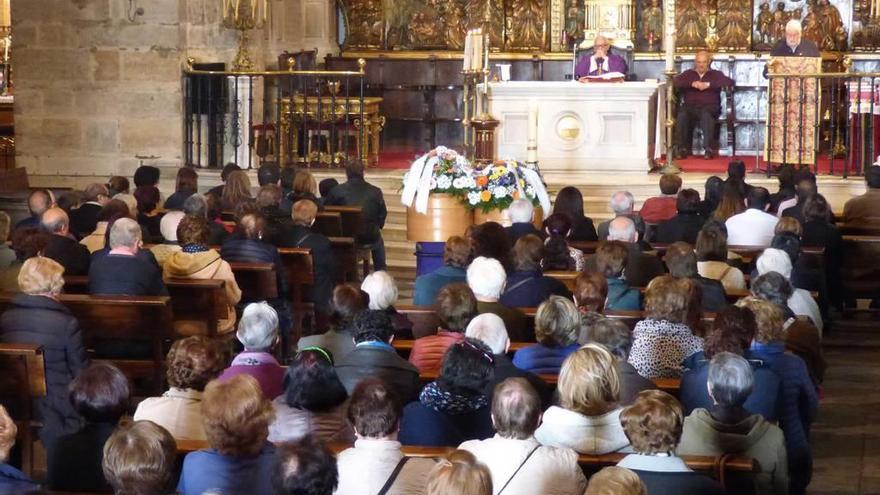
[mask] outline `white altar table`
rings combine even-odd
[[[537,150],[539,164],[542,170],[580,172],[587,171],[646,173],[651,167],[651,159],[654,155],[657,124],[657,82],[590,83],[539,81],[509,81],[489,84],[488,99],[490,113],[501,122],[496,132],[496,156],[500,159],[513,158],[522,161],[526,161],[529,113],[533,101],[537,103]]]

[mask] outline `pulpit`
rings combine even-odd
[[[512,158],[521,161],[526,161],[530,107],[537,107],[537,145],[538,161],[542,171],[645,173],[650,170],[654,153],[657,112],[657,82],[596,83],[586,84],[571,81],[551,82],[512,81],[500,83],[490,83],[488,97],[491,114],[500,121],[496,136],[496,157],[500,159]]]

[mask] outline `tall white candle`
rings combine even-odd
[[[538,124],[538,103],[536,99],[532,98],[529,102],[528,124],[527,125],[528,131],[527,146],[527,162],[537,162],[537,146]]]
[[[673,71],[675,68],[675,60],[674,62],[676,28],[675,25],[675,0],[666,0],[664,15],[666,21],[664,28],[665,71]]]
[[[472,41],[473,37],[472,35],[472,31],[468,31],[466,34],[464,52],[463,70],[466,71],[471,70]]]

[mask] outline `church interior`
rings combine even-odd
[[[325,231],[342,281],[360,287],[369,273],[381,268],[393,277],[399,314],[437,323],[433,308],[415,305],[417,279],[445,262],[444,244],[450,236],[466,236],[482,222],[516,223],[508,209],[522,196],[533,204],[538,236],[551,237],[546,222],[562,189],[577,189],[584,216],[598,227],[623,215],[613,207],[615,192],[630,192],[629,215],[635,215],[660,194],[674,206],[684,190],[696,190],[705,203],[713,176],[729,181],[730,162],[744,165],[748,186],[780,194],[787,185],[799,211],[806,201],[793,181],[810,180],[828,209],[837,244],[816,247],[797,240],[802,256],[818,254],[823,287],[807,288],[822,309],[816,346],[828,371],[814,384],[819,406],[806,428],[812,480],[787,492],[828,495],[880,493],[880,424],[877,410],[880,349],[876,256],[880,240],[880,212],[870,216],[869,228],[844,215],[849,200],[875,195],[869,171],[880,166],[880,0],[185,0],[0,0],[0,211],[8,213],[6,234],[15,249],[15,236],[8,227],[34,216],[34,191],[49,191],[59,210],[62,198],[86,206],[91,186],[112,184],[111,177],[126,177],[136,190],[139,170],[158,170],[154,184],[163,202],[181,191],[181,170],[194,170],[199,194],[230,186],[225,165],[244,172],[250,196],[259,206],[265,170],[281,170],[280,191],[302,171],[314,185],[309,195],[321,207],[309,228]],[[324,206],[326,180],[345,184],[352,161],[364,166],[363,179],[379,189],[384,214],[377,231],[383,258],[376,258],[376,242],[361,243],[368,207]],[[331,325],[307,294],[318,285],[315,255],[306,264],[286,266],[294,333],[307,339]],[[716,89],[707,127],[680,131],[689,101],[677,78],[690,70],[702,81],[701,56],[730,83]],[[37,439],[38,426],[20,423],[12,461],[46,490],[27,493],[93,492],[51,487],[51,451]],[[88,307],[90,272],[63,278],[75,314],[110,320],[123,302],[95,316]],[[178,288],[163,304],[218,331],[214,314],[195,313],[195,289]],[[268,273],[252,267],[237,283],[242,293],[286,276],[263,262]],[[656,243],[657,222],[645,221],[638,241],[660,258],[676,239]],[[818,56],[771,56],[776,46],[797,50],[786,38],[796,24],[799,43],[815,45]],[[747,284],[759,278],[757,260],[769,243],[740,257]],[[225,202],[215,222],[233,233],[244,226]],[[600,251],[604,237],[568,242],[587,258]],[[0,370],[13,378],[5,345],[5,318],[0,317]],[[0,403],[17,415],[9,382],[0,376]],[[175,239],[143,236],[142,251],[179,242]],[[181,213],[154,201],[150,221]],[[136,373],[164,384],[164,371],[134,367]],[[4,317],[16,295],[3,286],[0,301]],[[480,197],[480,180],[500,181],[508,197],[484,186]],[[670,174],[679,178],[675,192],[657,189]],[[602,67],[612,56],[624,61],[621,73]],[[162,364],[173,339],[165,340],[154,353]],[[786,492],[730,488],[728,495]],[[298,355],[284,337],[283,364]],[[572,292],[580,268],[561,277]],[[178,442],[178,456],[204,446]],[[510,172],[517,182],[507,186],[499,176]],[[110,250],[110,226],[99,246]],[[224,342],[241,349],[233,331]],[[738,200],[748,206],[752,196],[743,191]],[[229,309],[241,321],[243,305]],[[590,75],[579,72],[584,59]],[[755,295],[743,286],[740,296]]]

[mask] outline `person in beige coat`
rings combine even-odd
[[[435,465],[434,460],[426,458],[404,458],[398,438],[400,410],[393,389],[378,378],[368,378],[359,382],[352,393],[347,412],[349,422],[353,425],[357,439],[353,447],[340,452],[337,456],[338,485],[333,495],[376,495],[384,486],[388,486],[387,495],[425,495],[428,474]],[[395,469],[402,464],[400,469],[395,475]]]
[[[560,448],[542,445],[536,440],[534,434],[541,420],[541,402],[536,390],[523,378],[509,378],[496,386],[492,404],[492,421],[497,434],[490,439],[465,441],[458,448],[471,452],[477,459],[488,467],[492,478],[493,493],[497,494],[503,490],[504,495],[522,495],[541,494],[545,495],[582,494],[586,486],[586,479],[578,464],[578,454],[570,448]]]
[[[134,421],[149,420],[165,428],[177,440],[205,440],[206,436],[203,425],[201,408],[203,392],[207,383],[217,377],[226,365],[226,360],[221,348],[215,341],[201,336],[194,336],[177,340],[171,347],[166,360],[167,368],[166,373],[169,389],[159,397],[149,397],[140,402],[134,414]]]
[[[171,278],[208,279],[219,279],[225,282],[224,287],[227,300],[227,317],[218,320],[218,333],[222,334],[230,332],[234,329],[236,318],[235,305],[241,300],[241,292],[230,266],[226,261],[222,260],[219,253],[215,250],[208,248],[207,243],[210,232],[207,222],[204,218],[193,216],[186,216],[180,222],[177,229],[177,237],[182,249],[169,255],[163,267],[163,277],[166,281]],[[203,321],[177,321],[175,325],[175,331],[184,335],[202,334],[207,332]]]
[[[619,420],[622,409],[619,405],[620,395],[620,383],[614,357],[600,344],[587,344],[568,356],[563,364],[558,380],[559,406],[551,406],[544,414],[542,423],[535,433],[535,438],[543,445],[571,448],[582,454],[603,454],[619,451],[630,445]]]
[[[697,408],[684,421],[682,439],[677,452],[682,455],[709,455],[736,454],[756,459],[755,485],[757,495],[787,495],[789,483],[787,457],[783,432],[779,427],[765,420],[759,415],[752,415],[742,407],[754,387],[753,371],[747,360],[740,356],[725,351],[714,356],[709,366],[708,383],[709,394],[715,404],[711,410]]]

